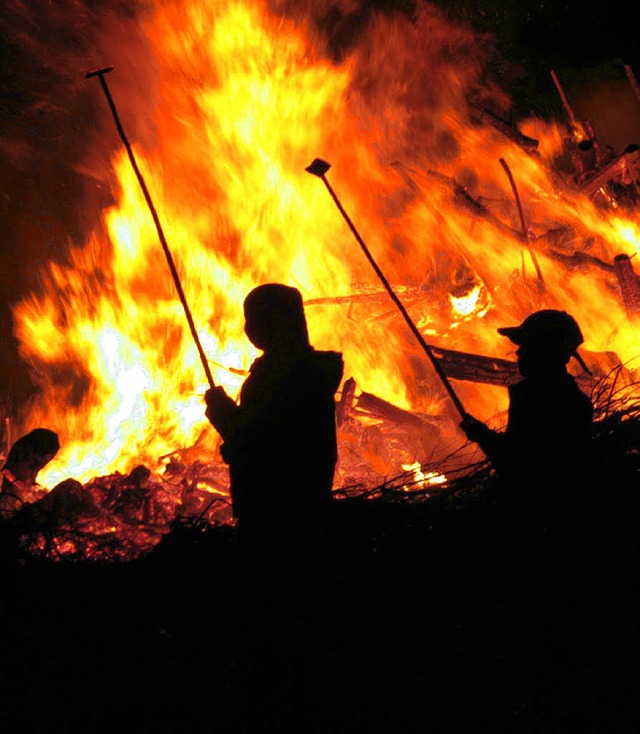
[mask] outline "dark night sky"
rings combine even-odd
[[[33,268],[60,255],[60,243],[80,245],[101,207],[109,203],[109,188],[96,172],[108,163],[111,150],[119,143],[113,129],[108,130],[96,107],[105,103],[83,78],[86,71],[109,62],[109,53],[120,59],[135,56],[132,49],[145,44],[136,19],[152,1],[94,0],[61,0],[55,1],[6,0],[0,9],[0,216],[2,220],[2,245],[0,249],[0,395],[9,395],[18,404],[32,391],[28,373],[20,363],[12,333],[11,305],[36,286]],[[622,87],[630,94],[622,63],[630,64],[640,76],[637,54],[637,25],[617,6],[562,3],[498,0],[469,2],[440,0],[439,5],[452,20],[466,22],[480,32],[494,34],[500,54],[522,71],[511,75],[508,90],[520,115],[562,116],[562,107],[549,73],[554,68],[578,112],[590,113],[589,104],[604,89],[613,90],[614,96],[607,104],[609,116],[601,125],[616,147],[638,141],[624,137],[635,133],[630,119],[638,110],[616,112],[615,92]],[[346,17],[339,7],[331,12],[344,33],[355,32],[370,9],[411,13],[412,0],[379,0],[375,2],[349,3],[352,14]],[[93,168],[86,166],[87,158],[94,160]],[[136,131],[129,128],[129,136],[134,140]]]

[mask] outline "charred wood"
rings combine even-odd
[[[614,259],[614,268],[625,308],[629,316],[636,317],[640,315],[640,281],[633,268],[630,257],[624,254],[619,254]]]
[[[571,270],[586,270],[595,267],[606,272],[611,274],[615,272],[615,266],[597,257],[584,252],[580,252],[576,251],[569,254],[561,252],[555,249],[550,249],[546,251],[546,255],[552,259],[564,265]]]
[[[485,107],[482,111],[481,118],[486,119],[491,125],[502,133],[513,142],[528,153],[537,153],[538,141],[523,134],[515,127],[500,118]]]
[[[435,356],[439,361],[446,375],[452,379],[507,387],[521,379],[517,363],[510,360],[439,348],[432,345],[432,350]],[[585,350],[580,351],[592,374],[581,372],[574,377],[585,392],[590,393],[594,380],[602,378],[615,371],[619,372],[622,368],[620,360],[614,352],[589,352]]]
[[[616,158],[602,169],[593,173],[586,173],[579,182],[580,191],[590,197],[611,182],[615,182],[625,186],[632,186],[640,177],[640,148],[635,144],[627,147],[624,153]]]
[[[341,426],[351,410],[354,402],[355,396],[356,382],[354,378],[350,376],[344,383],[340,399],[338,402],[336,409],[336,421],[338,426]]]
[[[496,385],[505,387],[518,381],[520,377],[517,364],[513,361],[440,348],[432,346],[432,351],[440,363],[446,375],[450,378],[460,380]]]
[[[358,409],[378,418],[389,421],[393,423],[421,428],[425,422],[422,417],[398,407],[370,393],[362,392],[356,401],[355,405]]]

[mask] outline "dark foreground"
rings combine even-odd
[[[54,563],[32,559],[5,562],[2,598],[2,673],[0,723],[2,732],[177,732],[294,731],[319,733],[472,732],[640,732],[636,539],[621,541],[610,529],[601,546],[606,557],[592,579],[570,602],[568,617],[576,622],[557,626],[556,640],[538,630],[536,604],[523,609],[511,583],[519,565],[499,543],[481,511],[439,512],[366,500],[336,501],[328,534],[325,584],[306,632],[291,655],[278,655],[275,640],[264,639],[264,651],[247,654],[234,624],[238,608],[233,596],[233,528],[177,526],[149,556],[126,564]]]

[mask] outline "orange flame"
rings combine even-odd
[[[241,301],[250,289],[263,281],[282,281],[299,287],[306,299],[310,333],[315,347],[342,350],[346,376],[355,376],[359,387],[403,408],[433,415],[442,412],[442,400],[416,389],[416,345],[391,301],[387,299],[323,186],[303,169],[316,156],[330,161],[333,186],[389,280],[395,284],[423,332],[443,347],[509,357],[511,345],[496,334],[496,326],[516,323],[538,307],[562,308],[576,315],[590,351],[615,351],[623,362],[637,356],[636,336],[607,269],[568,267],[552,256],[552,247],[535,241],[561,225],[565,252],[588,253],[609,264],[617,253],[636,254],[640,240],[640,228],[633,218],[603,210],[577,192],[561,186],[551,174],[565,134],[561,126],[532,118],[519,126],[523,133],[539,140],[538,156],[531,156],[477,118],[477,103],[508,105],[507,96],[487,80],[483,62],[488,50],[467,29],[451,26],[429,5],[420,6],[415,20],[375,15],[343,62],[334,62],[311,21],[274,15],[263,0],[159,1],[145,29],[159,68],[154,140],[133,146],[163,224],[215,380],[235,395],[255,353],[243,334]],[[23,415],[24,426],[46,425],[60,432],[63,449],[38,479],[49,485],[71,475],[82,481],[144,463],[156,472],[172,452],[197,445],[202,457],[215,455],[218,438],[204,417],[202,396],[208,385],[146,205],[124,151],[113,158],[117,200],[81,249],[69,253],[69,265],[49,264],[42,276],[42,288],[18,305],[14,315],[23,358],[35,369],[42,396]],[[532,287],[537,277],[523,246],[518,213],[499,158],[508,161],[518,185],[529,230],[545,281],[545,291]],[[469,409],[485,416],[506,406],[506,393],[466,384],[459,388]],[[476,216],[454,199],[455,186],[485,204],[495,219]],[[338,297],[378,292],[380,297],[342,302]]]

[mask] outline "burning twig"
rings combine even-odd
[[[639,85],[632,68],[631,65],[623,64],[626,73],[636,97],[640,102],[640,85]]]
[[[522,230],[522,236],[529,252],[534,265],[540,286],[544,288],[544,279],[535,254],[530,245],[528,230],[525,219],[521,202],[514,178],[508,165],[504,159],[500,158],[499,160],[507,175],[513,191],[520,218]]]
[[[558,78],[554,70],[551,70],[550,74],[558,92],[569,121],[571,127],[574,132],[580,128],[572,108],[570,105]]]
[[[207,378],[211,388],[215,387],[213,377],[196,329],[176,268],[163,231],[157,211],[152,200],[147,186],[138,165],[132,149],[119,118],[116,107],[105,79],[105,74],[113,70],[113,65],[88,72],[84,78],[98,77],[112,114],[119,134],[125,147],[130,161],[150,211],[174,281],[179,296],[184,309],[190,330],[198,351]]]

